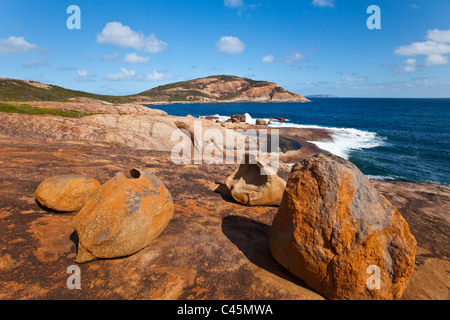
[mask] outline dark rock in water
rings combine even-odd
[[[267,122],[266,121],[261,119],[257,119],[256,121],[256,125],[267,125]]]
[[[232,115],[231,118],[232,122],[237,123],[246,122],[246,116],[244,115],[238,114],[234,114],[236,115]]]

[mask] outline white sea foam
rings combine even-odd
[[[390,176],[374,175],[366,175],[367,178],[371,180],[375,180],[390,181],[398,180],[399,177],[394,176]]]
[[[269,126],[276,128],[298,128],[321,129],[329,130],[332,141],[309,141],[322,149],[330,152],[345,159],[349,159],[349,153],[353,150],[369,149],[381,146],[385,144],[385,139],[376,133],[352,128],[345,128],[327,127],[315,125],[305,125],[293,123],[286,119],[286,122],[282,123],[273,119],[263,118],[268,124],[270,120]],[[255,125],[256,119],[252,118],[250,114],[245,113],[246,119],[246,123]],[[231,117],[216,114],[214,116],[219,118],[220,121],[226,121]]]

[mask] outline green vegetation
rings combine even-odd
[[[74,118],[86,116],[93,115],[89,113],[85,113],[74,110],[59,110],[44,108],[33,107],[25,104],[15,105],[17,104],[12,104],[0,103],[0,112],[9,113],[31,114],[36,115],[55,115]]]
[[[279,93],[281,93],[285,91],[284,89],[278,86],[274,88],[275,91]]]
[[[0,79],[0,101],[56,101],[65,102],[72,98],[77,98],[81,97],[94,99],[114,103],[127,103],[135,100],[134,96],[113,96],[93,94],[85,92],[71,90],[56,86],[48,85],[48,89],[34,86],[24,81],[11,79]]]

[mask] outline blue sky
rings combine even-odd
[[[0,1],[0,77],[34,80],[95,93],[121,95],[137,93],[162,84],[218,74],[228,74],[275,82],[287,89],[304,95],[317,94],[331,94],[344,97],[450,97],[450,0],[423,1],[419,0],[372,1],[358,0],[276,0],[174,0],[156,1],[52,0],[48,1],[28,0]],[[381,12],[381,29],[368,30],[366,22],[370,15],[366,12],[369,5],[377,5]],[[66,22],[71,15],[66,12],[69,5],[77,5],[81,12],[81,29],[68,29]]]

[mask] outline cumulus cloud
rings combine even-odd
[[[427,33],[427,38],[434,41],[439,42],[450,43],[450,30],[443,30],[435,29],[433,30],[428,30]]]
[[[29,43],[30,42],[26,41],[24,37],[18,37],[12,36],[6,39],[0,39],[0,54],[8,54],[30,53],[35,53],[39,50],[38,49],[37,45]]]
[[[156,82],[168,79],[172,78],[171,77],[162,73],[160,73],[155,70],[153,70],[153,73],[149,74],[146,78],[147,81]]]
[[[434,55],[429,55],[426,60],[426,65],[429,66],[440,65],[444,65],[448,64],[448,57],[437,54],[432,54]]]
[[[450,44],[445,43],[441,43],[429,40],[422,42],[415,42],[409,45],[401,46],[394,51],[396,54],[406,56],[425,55],[442,54],[446,54],[450,53]]]
[[[79,69],[76,71],[77,75],[77,76],[75,80],[78,81],[84,82],[85,81],[93,81],[93,77],[89,75],[88,71],[84,69]]]
[[[312,5],[319,7],[329,7],[333,8],[335,6],[334,1],[335,0],[313,0]]]
[[[242,7],[243,5],[243,0],[224,0],[224,5],[227,7],[231,8],[235,8]]]
[[[223,36],[216,42],[216,46],[220,52],[227,54],[237,54],[242,53],[245,49],[245,45],[239,38],[231,36]]]
[[[157,53],[165,50],[167,46],[167,43],[157,39],[155,35],[151,34],[147,36],[142,33],[144,32],[137,32],[119,22],[110,22],[106,24],[101,33],[97,34],[97,42],[103,44],[110,44],[118,46],[122,48],[133,48],[137,50],[142,50],[151,53]]]
[[[262,59],[263,62],[267,63],[271,63],[275,61],[275,59],[273,55],[267,55],[269,56],[264,56]]]
[[[105,76],[105,80],[113,81],[126,80],[132,80],[136,79],[136,71],[134,70],[128,70],[125,68],[121,68],[119,73],[115,74],[108,74]]]
[[[443,65],[448,64],[448,57],[443,55],[450,54],[450,30],[444,30],[434,29],[427,31],[427,35],[425,41],[414,42],[408,45],[404,45],[399,47],[394,50],[394,53],[399,55],[406,56],[414,56],[423,55],[427,56],[426,61],[427,66],[439,65]]]
[[[135,64],[142,63],[144,64],[149,62],[150,61],[150,57],[144,57],[140,56],[135,53],[131,53],[126,55],[122,62],[130,64]]]

